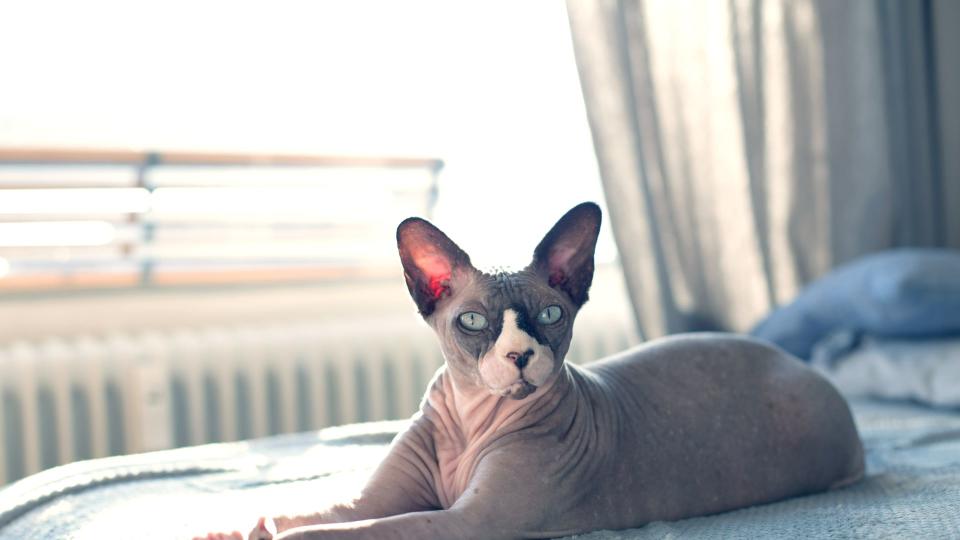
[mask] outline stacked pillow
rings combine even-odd
[[[773,342],[801,359],[811,361],[847,394],[886,398],[901,398],[939,406],[960,407],[960,251],[938,249],[899,249],[869,256],[838,268],[805,288],[795,301],[774,311],[750,332],[753,336]]]

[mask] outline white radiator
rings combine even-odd
[[[370,325],[378,330],[371,333],[362,328],[307,322],[144,333],[14,343],[0,349],[0,485],[52,466],[83,459],[307,430],[356,421],[404,418],[415,412],[427,383],[442,361],[434,338],[425,327],[419,334],[402,325]],[[625,348],[636,341],[628,329],[604,326],[602,332],[587,332],[589,339],[576,338],[569,359],[597,358]]]

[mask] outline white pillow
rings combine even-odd
[[[934,339],[885,339],[862,335],[857,341],[847,333],[832,335],[815,346],[812,361],[813,366],[824,374],[846,395],[890,399],[906,399],[937,406],[950,407],[960,407],[960,335]]]

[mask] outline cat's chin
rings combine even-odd
[[[537,390],[537,386],[524,379],[520,379],[507,387],[502,389],[498,392],[500,396],[518,400],[522,399],[533,393]]]

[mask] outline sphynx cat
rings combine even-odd
[[[626,529],[652,522],[706,515],[840,487],[858,481],[864,470],[863,449],[846,402],[826,380],[783,351],[752,339],[724,334],[689,334],[658,340],[582,367],[564,363],[575,317],[586,301],[594,270],[594,251],[602,217],[596,204],[582,203],[565,214],[536,247],[531,265],[516,273],[484,273],[474,268],[467,254],[431,223],[414,217],[400,223],[396,237],[407,286],[423,318],[437,333],[446,364],[434,377],[409,428],[395,438],[389,452],[357,499],[311,516],[273,518],[277,531],[262,517],[248,539],[497,539],[558,537],[602,529]],[[238,531],[207,538],[243,538]]]

